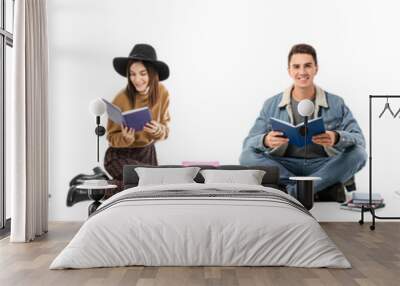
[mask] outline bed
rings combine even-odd
[[[192,183],[162,184],[138,186],[137,166],[125,166],[124,171],[124,182],[126,189],[103,202],[96,212],[90,216],[72,240],[50,265],[50,269],[109,267],[136,265],[153,266],[276,266],[350,268],[350,264],[343,254],[330,239],[312,215],[296,200],[279,189],[279,174],[276,168],[265,167],[222,166],[217,169],[257,169],[266,171],[260,185],[229,183],[206,183],[199,172]],[[211,169],[216,168],[209,166],[201,169]]]

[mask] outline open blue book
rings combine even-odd
[[[150,111],[148,107],[139,108],[130,110],[125,112],[121,112],[120,108],[108,101],[102,98],[106,105],[107,112],[109,119],[118,124],[122,124],[137,131],[141,131],[147,123],[152,120]]]
[[[323,121],[321,117],[313,119],[308,122],[307,133],[304,137],[304,122],[299,124],[295,126],[285,121],[271,117],[270,120],[272,126],[272,130],[277,131],[283,132],[285,137],[289,138],[289,144],[293,144],[298,147],[302,147],[312,143],[312,137],[325,132],[325,129]]]

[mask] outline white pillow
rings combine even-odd
[[[201,168],[197,167],[173,168],[151,168],[139,167],[134,169],[138,175],[139,179],[138,186],[153,185],[176,184],[195,183],[194,179]]]
[[[242,184],[257,185],[261,185],[262,179],[266,172],[262,170],[219,170],[203,170],[200,172],[204,178],[206,183],[231,183]]]

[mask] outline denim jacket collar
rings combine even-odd
[[[315,105],[327,108],[329,107],[327,103],[325,92],[319,87],[315,85],[316,91]],[[283,93],[281,102],[279,103],[278,107],[284,107],[290,104],[291,100],[291,92],[293,88],[293,86],[287,88]]]

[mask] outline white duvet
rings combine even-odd
[[[224,191],[261,190],[298,203],[295,199],[277,190],[260,186],[231,184],[181,184],[137,187],[126,190],[105,201],[100,207],[99,212],[87,220],[72,240],[50,265],[50,269],[75,268],[108,267],[134,265],[157,266],[267,266],[317,267],[350,268],[350,264],[312,216],[289,204],[255,198],[237,198],[233,197],[219,198],[207,197],[157,198],[133,200],[127,200],[115,203],[120,198],[134,192],[181,190],[200,191],[206,189],[214,189]]]

